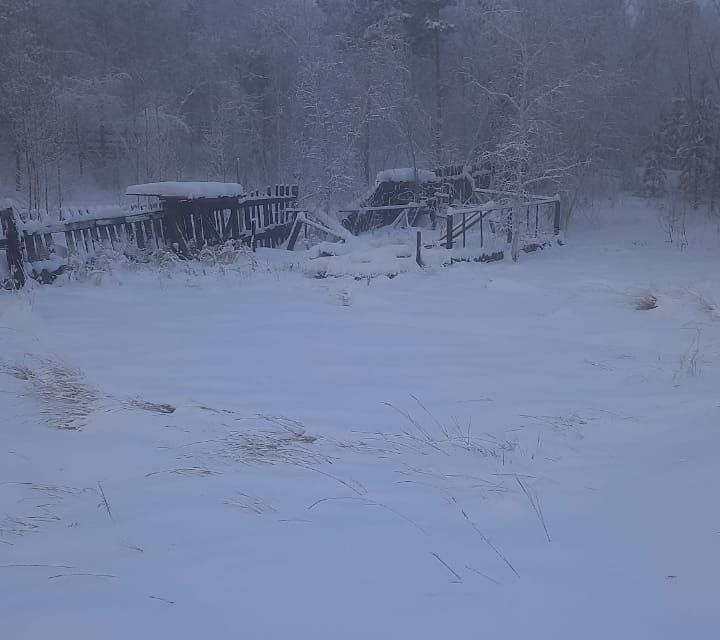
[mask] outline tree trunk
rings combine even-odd
[[[443,111],[441,65],[441,58],[440,35],[439,29],[435,29],[434,36],[435,78],[435,98],[436,98],[434,122],[434,151],[436,166],[442,166],[442,131]]]
[[[22,189],[22,163],[21,150],[19,145],[16,145],[15,150],[15,191],[19,193]]]

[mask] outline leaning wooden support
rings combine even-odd
[[[8,268],[10,276],[9,283],[12,288],[18,289],[24,287],[26,280],[23,264],[22,246],[13,211],[11,208],[0,211],[0,223],[6,238],[6,255]]]

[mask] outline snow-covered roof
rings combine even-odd
[[[238,183],[210,182],[161,182],[145,184],[134,185],[127,188],[126,195],[131,196],[152,196],[162,198],[182,199],[186,200],[243,197],[246,193],[245,187]]]
[[[416,171],[412,168],[397,168],[382,171],[377,174],[376,183],[379,184],[383,182],[416,182]],[[424,183],[434,182],[438,179],[433,171],[417,169],[417,182]]]

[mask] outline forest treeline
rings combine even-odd
[[[602,186],[603,180],[625,180],[643,166],[647,192],[662,193],[668,172],[679,173],[681,189],[691,203],[716,207],[720,192],[720,0],[300,0],[2,0],[0,12],[0,195],[13,196],[38,211],[50,210],[90,186],[116,193],[129,183],[182,179],[237,180],[252,186],[281,182],[296,182],[316,205],[329,208],[366,188],[380,169],[396,166],[431,168],[451,164],[490,166],[496,188],[563,191],[572,199]]]

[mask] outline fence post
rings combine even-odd
[[[9,208],[4,210],[0,211],[0,224],[5,233],[7,242],[6,253],[11,285],[17,289],[22,288],[25,284],[26,280],[23,265],[22,249],[18,230],[12,209]]]
[[[463,249],[467,248],[466,247],[466,214],[467,213],[463,212],[462,217],[462,229]]]
[[[448,214],[446,218],[447,235],[446,248],[451,250],[453,247],[453,241],[454,225],[453,214]]]
[[[256,222],[253,218],[252,222],[251,241],[252,252],[256,252],[257,245],[256,234]]]
[[[422,250],[422,235],[421,231],[417,231],[416,257],[416,261],[418,265],[422,268],[424,267],[424,263],[423,263],[421,254]]]

